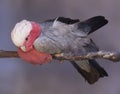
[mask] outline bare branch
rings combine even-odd
[[[63,54],[65,53],[57,54],[52,55],[54,59],[61,60],[81,60],[96,59],[98,58],[110,60],[111,61],[116,62],[120,61],[120,53],[118,52],[111,52],[103,51],[100,51],[96,52],[90,52],[86,54],[78,56],[72,56]],[[15,51],[8,51],[0,50],[0,58],[19,58],[19,56],[17,52]]]
[[[15,51],[8,51],[0,50],[0,58],[19,58],[18,53]]]
[[[120,53],[118,52],[111,52],[103,51],[99,51],[97,52],[90,52],[86,54],[78,56],[68,56],[67,54],[67,56],[62,53],[63,54],[58,54],[54,55],[54,57],[60,60],[82,60],[95,59],[99,58],[104,59],[110,60],[111,61],[116,62],[120,61]]]

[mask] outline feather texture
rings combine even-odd
[[[43,23],[41,23],[42,31],[41,35],[35,40],[34,45],[35,49],[41,52],[45,52],[50,54],[61,53],[69,54],[74,55],[80,55],[85,53],[87,52],[96,51],[100,50],[98,48],[92,40],[93,39],[88,38],[87,35],[93,32],[106,24],[107,24],[108,21],[102,16],[97,16],[92,18],[91,18],[87,20],[81,22],[78,20],[73,20],[68,18],[64,18],[62,17],[52,20],[46,21]],[[98,65],[96,61],[94,60],[89,60],[87,61],[71,61],[73,65],[82,76],[91,84],[95,83],[100,77],[108,76],[108,75],[104,69]]]

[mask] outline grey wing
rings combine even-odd
[[[64,52],[65,53],[69,53],[69,52],[73,54],[78,55],[89,52],[97,51],[99,50],[98,48],[91,39],[87,38],[87,36],[84,36],[84,37],[79,33],[84,32],[87,34],[85,30],[87,29],[83,30],[83,24],[82,26],[78,23],[79,27],[80,26],[79,31],[78,29],[76,33],[74,30],[70,29],[67,29],[70,27],[66,27],[70,24],[70,25],[78,22],[78,21],[69,22],[70,20],[69,18],[68,21],[62,20],[66,22],[61,22],[59,18],[59,21],[55,20],[50,21],[50,23],[48,24],[45,23],[43,26],[47,26],[47,27],[43,29],[43,32],[40,37],[36,40],[34,44],[35,48],[39,51],[47,52],[51,54]],[[82,76],[91,84],[95,83],[100,77],[108,76],[107,72],[100,66],[99,66],[95,60],[87,60],[85,61],[71,61],[71,62],[73,65]],[[107,21],[102,17],[95,17],[90,20],[85,21],[86,24],[89,24],[88,27],[92,28],[93,31],[91,31],[87,30],[88,33],[90,33],[104,25]],[[102,25],[100,21],[101,26],[97,27],[96,26],[96,20],[98,23],[101,19],[102,18],[103,22],[104,21]],[[56,24],[53,26],[57,27],[57,29],[48,29],[54,25],[52,24]],[[60,26],[64,27],[61,31]]]
[[[34,45],[35,49],[41,52],[45,52],[51,54],[60,53],[61,52],[60,45],[56,40],[53,39],[55,38],[48,37],[43,34],[40,36],[40,37],[35,40]]]
[[[50,24],[51,27],[52,25],[55,20],[60,22],[63,23],[68,24],[68,25],[76,23],[80,21],[79,19],[73,19],[62,17],[55,17],[57,18],[47,20],[41,23],[42,24]]]
[[[46,52],[52,54],[58,53],[62,53],[76,55],[80,55],[85,53],[94,51],[98,51],[98,49],[96,45],[95,45],[91,39],[87,38],[79,38],[78,36],[78,39],[76,35],[76,37],[70,36],[72,35],[66,36],[67,35],[60,36],[53,33],[53,31],[49,31],[48,33],[46,32],[41,34],[40,37],[35,40],[34,45],[37,50],[42,52]]]
[[[59,22],[63,24],[64,26],[65,24],[68,25],[74,24],[79,22],[79,19],[73,19],[62,17],[55,17],[57,18],[47,20],[43,22],[40,23],[42,28],[44,29],[48,28],[47,29],[52,27],[57,24],[58,28],[60,25],[60,24],[56,22]]]
[[[93,41],[92,39],[88,38],[86,38],[84,42],[84,45],[83,46],[86,52],[94,52],[99,50],[99,49]]]
[[[98,48],[91,39],[87,38],[87,36],[82,33],[84,32],[80,30],[76,30],[74,26],[75,25],[81,23],[79,20],[80,19],[73,19],[61,17],[60,17],[53,19],[45,21],[46,22],[41,23],[42,29],[42,33],[40,37],[39,37],[35,43],[35,45],[37,45],[38,46],[34,46],[40,51],[40,50],[43,51],[48,52],[53,54],[54,53],[67,52],[65,53],[71,52],[75,54],[79,54],[92,51],[98,51]],[[98,21],[102,19],[104,22],[104,18],[102,17],[95,17],[85,21],[87,25],[88,23],[90,24],[97,23],[94,21]],[[53,49],[53,53],[52,51]]]
[[[65,53],[79,54],[84,53],[88,51],[94,51],[98,50],[98,49],[92,41],[88,38],[86,36],[82,37],[83,36],[81,32],[82,31],[76,32],[74,32],[74,26],[71,26],[79,22],[79,20],[77,19],[73,19],[61,17],[58,17],[58,18],[50,20],[44,21],[46,22],[41,23],[42,28],[42,32],[39,38],[35,41],[34,45],[37,50],[50,53],[51,54],[64,52]]]
[[[108,76],[107,72],[104,70],[105,69],[101,67],[96,61],[97,60],[91,59],[89,60],[75,61],[71,61],[72,64],[76,69],[85,79],[85,81],[86,79],[88,83],[92,84],[96,82],[99,78],[106,76]],[[100,50],[98,48],[92,40],[90,39],[88,40],[87,38],[86,42],[85,39],[83,45],[82,43],[82,47],[83,47],[85,52],[94,52]]]
[[[37,39],[36,40],[34,43],[35,48],[40,51],[45,52],[47,52],[51,54],[63,52],[65,51],[68,52],[70,47],[72,47],[68,45],[70,45],[70,39],[72,43],[73,39],[73,35],[71,33],[72,29],[70,28],[73,28],[69,25],[71,25],[78,22],[80,20],[76,19],[73,19],[61,17],[58,17],[58,18],[50,20],[48,20],[44,22],[43,22],[40,24],[42,28],[42,32],[39,38]]]
[[[79,39],[77,43],[77,41],[72,41],[71,43],[69,42],[70,45],[69,46],[63,43],[66,43],[66,40],[64,40],[60,41],[60,39],[56,40],[55,35],[53,39],[52,37],[54,36],[50,37],[46,37],[44,34],[36,40],[34,44],[35,48],[39,51],[47,52],[48,53],[52,54],[59,53],[63,53],[63,52],[67,54],[69,53],[69,52],[73,54],[78,54],[76,55],[80,54],[93,51],[97,51],[98,49],[91,39],[85,38]],[[77,70],[88,82],[88,83],[92,84],[96,82],[100,77],[108,76],[107,72],[100,66],[99,65],[95,60],[84,60],[86,61],[82,60],[84,61],[71,61],[72,64]]]

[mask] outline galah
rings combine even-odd
[[[88,38],[88,35],[92,33],[103,26],[109,22],[102,16],[96,16],[94,17],[93,17],[83,21],[81,21],[78,19],[73,19],[61,17],[58,17],[54,19],[49,20],[39,23],[31,21],[25,20],[23,20],[16,24],[14,28],[11,33],[11,37],[13,42],[18,48],[18,53],[20,57],[24,60],[28,61],[29,63],[36,64],[42,64],[53,61],[52,60],[52,55],[50,54],[58,54],[62,53],[72,55],[80,55],[89,52],[94,52],[99,50],[98,48],[92,40],[93,39]],[[70,61],[71,63],[77,70],[85,79],[88,83],[92,84],[96,82],[99,78],[103,77],[108,76],[107,72],[93,59],[89,59],[91,60],[80,60]]]

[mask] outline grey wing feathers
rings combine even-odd
[[[54,22],[56,19],[57,21],[70,25],[68,24],[73,24],[79,22],[81,20],[77,19],[73,19],[62,17],[58,17],[56,18],[44,21],[43,23],[47,23]]]
[[[108,19],[107,21],[103,16],[96,16],[94,17],[89,19],[81,22],[78,24],[78,29],[79,29],[87,34],[90,34],[96,30],[100,28],[106,24],[108,23]]]
[[[72,19],[63,17],[59,17],[58,16],[57,21],[59,21],[66,24],[71,25],[69,24],[74,24],[80,21],[79,19]]]
[[[42,23],[41,23],[43,30],[43,32],[41,36],[36,40],[39,40],[35,42],[35,48],[40,51],[47,52],[51,54],[52,53],[62,53],[60,52],[67,53],[72,53],[76,55],[81,55],[79,54],[90,52],[96,51],[100,50],[98,48],[91,39],[87,38],[87,34],[88,35],[92,33],[96,30],[100,28],[109,22],[102,16],[97,16],[92,18],[91,18],[87,20],[80,22],[79,19],[73,19],[61,17],[55,18],[57,19],[48,20]],[[77,69],[77,70],[88,82],[88,83],[92,84],[96,82],[100,77],[108,76],[107,72],[98,64],[97,63],[96,61],[92,59],[93,60],[79,61],[71,61],[73,66]],[[55,23],[55,28],[53,28],[53,26]],[[42,43],[43,40],[43,45]],[[44,44],[45,43],[47,44]]]
[[[96,82],[99,78],[103,77],[108,76],[107,72],[96,62],[96,60],[91,59],[89,60],[75,61],[71,61],[72,64],[76,69],[85,79],[88,83],[92,84]],[[83,47],[86,53],[87,52],[92,52],[100,50],[98,48],[91,39],[89,41],[88,38],[86,42],[85,40],[84,43]]]
[[[77,23],[77,30],[78,28],[81,32],[82,31],[87,34],[90,34],[100,28],[108,23],[108,20],[104,19],[106,18],[102,16],[97,16],[90,18],[87,20],[80,22],[80,20],[78,19],[73,19],[62,17],[58,17],[53,19],[47,20],[41,23],[43,25],[48,26],[46,27],[52,26],[55,21],[56,21],[69,25]]]
[[[97,63],[96,61],[91,59],[92,60],[84,61],[78,61],[78,63],[75,62],[77,61],[71,61],[72,64],[76,69],[85,79],[89,84],[93,84],[97,81],[99,81],[97,80],[101,77],[108,76],[107,72],[98,64]],[[84,62],[84,68],[83,66],[82,62],[83,64]],[[86,65],[87,62],[88,65]]]

